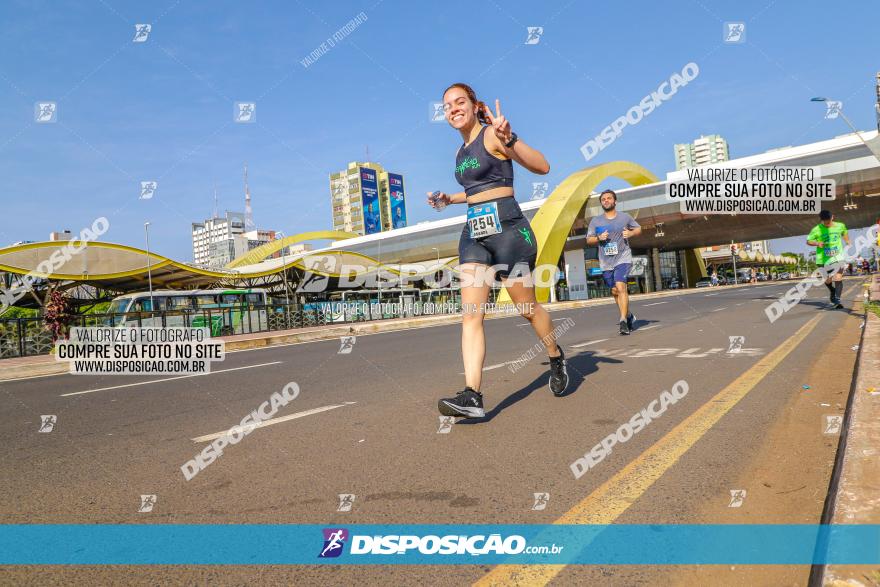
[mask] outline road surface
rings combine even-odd
[[[463,386],[459,324],[359,336],[350,353],[341,353],[338,339],[230,353],[209,375],[183,378],[61,375],[0,383],[0,435],[3,475],[0,481],[2,523],[310,523],[328,525],[375,523],[817,523],[826,497],[838,436],[823,433],[824,416],[843,413],[856,355],[860,317],[848,311],[826,310],[826,288],[814,288],[806,300],[771,325],[763,310],[793,282],[739,288],[713,288],[686,295],[642,299],[634,304],[639,328],[628,338],[616,334],[616,308],[605,306],[551,313],[569,359],[572,391],[558,399],[547,388],[547,359],[540,355],[514,372],[510,365],[537,342],[531,328],[520,316],[487,321],[486,419],[445,426],[436,411],[437,398],[454,395]],[[481,579],[488,584],[805,584],[809,567],[493,567],[476,565],[416,567],[2,567],[0,583],[239,584],[470,584]],[[180,465],[291,381],[302,391],[268,426],[257,429],[187,482]],[[680,380],[687,381],[688,395],[577,479],[570,465]],[[58,416],[52,433],[38,433],[41,414]],[[847,280],[844,299],[848,307],[860,291],[856,280]],[[152,512],[138,512],[142,495],[157,495]],[[339,494],[354,494],[350,511],[339,512]],[[549,493],[544,509],[535,509],[535,493]],[[744,337],[740,352],[730,352],[731,337]]]

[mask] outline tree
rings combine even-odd
[[[61,337],[67,338],[68,325],[73,319],[69,304],[66,298],[62,292],[56,290],[51,292],[48,303],[45,308],[44,321],[46,328],[52,332],[53,343]]]

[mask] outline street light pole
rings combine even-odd
[[[731,248],[732,259],[734,278],[734,284],[738,286],[738,277],[736,265],[736,257],[738,254],[738,249],[732,240],[730,250]]]
[[[151,312],[155,312],[155,309],[153,297],[153,293],[151,277],[151,261],[148,229],[150,225],[148,221],[144,223],[145,235],[147,258],[148,280],[149,288],[150,304]]]
[[[837,110],[839,115],[843,118],[847,125],[851,128],[853,132],[865,145],[876,159],[880,162],[880,152],[875,151],[865,140],[849,119],[844,115],[842,107]],[[829,100],[825,97],[815,97],[810,100],[813,102],[820,102],[827,103]]]

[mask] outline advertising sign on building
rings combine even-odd
[[[360,173],[361,195],[364,223],[365,234],[372,234],[381,232],[382,228],[381,221],[381,213],[378,192],[378,187],[376,171],[370,168],[360,167]]]
[[[403,179],[401,175],[392,173],[388,173],[388,183],[392,228],[396,229],[405,227],[407,225]]]

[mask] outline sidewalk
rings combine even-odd
[[[880,316],[869,311],[867,317],[860,345],[856,376],[850,399],[848,421],[844,423],[845,438],[841,440],[843,453],[835,470],[839,469],[839,479],[831,517],[829,524],[880,524]],[[872,584],[865,577],[870,577],[875,581],[880,581],[880,570],[875,566],[830,565],[825,568],[823,584],[838,587]],[[880,303],[880,276],[874,275],[870,290],[870,299]]]
[[[461,319],[461,314],[450,314],[374,321],[369,322],[323,325],[312,327],[264,332],[222,337],[227,351],[245,350],[276,345],[334,339],[344,336],[358,335],[459,323]],[[41,355],[0,360],[0,382],[14,379],[67,373],[70,369],[67,362],[56,362],[52,355]],[[558,302],[544,306],[550,312],[613,304],[613,297],[585,300]],[[691,288],[683,290],[668,290],[631,296],[631,300],[640,300],[706,293],[710,288]],[[741,284],[711,289],[719,292],[754,286],[751,284]],[[517,315],[509,313],[487,314],[487,319],[508,318]],[[766,285],[783,282],[765,282],[756,285]],[[798,280],[788,280],[793,286]]]

